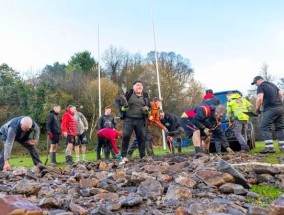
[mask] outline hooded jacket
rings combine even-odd
[[[76,121],[74,114],[74,112],[73,114],[69,108],[67,111],[66,109],[66,111],[62,117],[62,119],[61,128],[62,132],[67,132],[67,135],[76,136],[77,136],[77,132]]]
[[[252,110],[253,106],[248,100],[242,97],[241,96],[241,95],[237,93],[233,93],[235,94],[230,95],[227,102],[227,112],[228,120],[231,122],[235,120],[247,121],[249,120],[249,116],[244,112],[249,112]]]

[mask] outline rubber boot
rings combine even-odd
[[[55,166],[57,164],[56,161],[56,153],[54,152],[50,152],[50,164],[51,166]]]
[[[202,147],[195,147],[195,154],[200,153],[204,152],[203,151]]]
[[[72,165],[73,164],[72,157],[73,156],[68,155],[64,157],[66,158],[66,164],[68,165]]]

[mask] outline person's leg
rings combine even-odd
[[[261,153],[275,153],[273,142],[272,132],[271,129],[272,129],[272,125],[277,118],[277,113],[274,109],[270,109],[263,112],[263,117],[261,123],[261,131],[263,139],[265,144],[265,148],[264,149],[259,152]]]
[[[73,145],[75,142],[75,137],[70,135],[68,135],[66,139],[67,145],[65,153],[66,158],[66,162],[69,166],[70,165],[73,163],[72,155]]]
[[[104,138],[102,138],[98,137],[97,153],[97,160],[101,159],[101,150],[104,144]]]
[[[280,117],[276,118],[275,123],[275,134],[278,141],[278,145],[281,152],[284,152],[284,108],[280,108],[279,106],[278,111],[278,116]]]
[[[85,161],[87,161],[86,156],[86,151],[88,142],[86,132],[84,132],[81,136],[82,140],[81,138],[81,145],[82,157],[83,161],[87,162]]]
[[[235,120],[234,123],[234,128],[233,128],[235,136],[239,143],[241,147],[241,150],[248,151],[249,151],[249,147],[242,134],[243,125],[241,121]]]
[[[151,139],[151,135],[150,131],[149,126],[146,126],[146,130],[145,143],[146,151],[148,156],[154,156],[154,153],[152,144]]]
[[[196,130],[193,132],[192,139],[195,150],[195,154],[200,153],[198,152],[203,152],[201,145],[201,134],[200,130]]]
[[[35,165],[39,164],[37,163],[42,163],[39,156],[35,146],[33,145],[29,145],[27,141],[23,142],[19,142],[23,147],[27,149],[30,154],[34,164]]]
[[[50,148],[50,163],[51,165],[55,165],[58,164],[56,160],[57,144],[58,146],[59,140],[59,134],[57,134],[55,133],[52,138],[52,139],[49,140],[51,141]]]
[[[215,141],[215,145],[216,151],[217,154],[221,154],[221,146],[223,146],[229,154],[234,154],[234,151],[231,149],[227,139],[225,133],[222,129],[221,127],[217,127],[214,131],[213,129],[213,137]]]
[[[127,156],[131,157],[133,153],[138,147],[138,141],[136,137],[135,137],[131,143],[129,145],[127,153]]]
[[[110,159],[110,152],[111,144],[109,140],[106,140],[104,144],[103,145],[105,156],[106,159]]]
[[[135,119],[135,124],[134,129],[137,139],[138,143],[138,147],[140,158],[146,157],[145,156],[145,144],[146,128],[144,119],[137,119],[136,121]]]
[[[134,129],[133,123],[133,119],[127,118],[126,118],[123,123],[123,133],[122,144],[122,148],[121,153],[122,157],[126,157],[127,155],[129,141],[133,132],[133,127]]]
[[[3,149],[0,155],[0,171],[2,171],[4,166],[5,161],[4,160],[4,149]]]
[[[75,162],[79,162],[80,160],[80,151],[81,137],[79,134],[77,137],[77,139],[75,139],[74,146],[75,150],[76,158]]]

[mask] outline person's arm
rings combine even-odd
[[[98,124],[98,130],[101,130],[103,127],[103,116],[100,116]]]
[[[64,114],[62,118],[61,128],[63,136],[66,137],[67,137],[67,115]]]
[[[192,122],[193,122],[195,126],[201,130],[203,130],[207,127],[201,122],[205,121],[206,118],[204,112],[202,108],[198,107],[196,109],[196,115],[192,118]]]
[[[4,146],[4,161],[8,161],[10,157],[10,156],[13,146],[14,141],[16,136],[16,132],[10,127],[9,127],[6,140],[5,139]]]
[[[88,122],[85,116],[81,113],[80,114],[81,118],[84,125],[84,129],[87,130],[88,130]]]
[[[264,94],[262,93],[258,93],[257,96],[255,108],[255,112],[258,112],[256,113],[260,112],[260,109],[263,102],[263,98]]]
[[[51,132],[51,127],[53,119],[53,116],[50,114],[49,113],[47,120],[47,124],[46,125],[48,133]]]
[[[38,123],[34,122],[34,140],[37,141],[39,140],[40,132],[40,127],[36,124]]]
[[[279,98],[283,101],[283,91],[279,90],[278,93]]]

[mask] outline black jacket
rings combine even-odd
[[[105,128],[115,128],[116,123],[115,122],[114,117],[111,115],[103,115],[99,118],[98,129],[99,130]]]
[[[165,112],[164,119],[162,119],[160,120],[163,125],[165,125],[169,132],[174,131],[179,128],[178,118],[173,114]]]
[[[61,128],[59,119],[58,114],[59,113],[57,113],[53,110],[51,110],[48,116],[47,121],[46,128],[47,126],[47,131],[50,132],[54,133],[55,134],[61,134]]]

